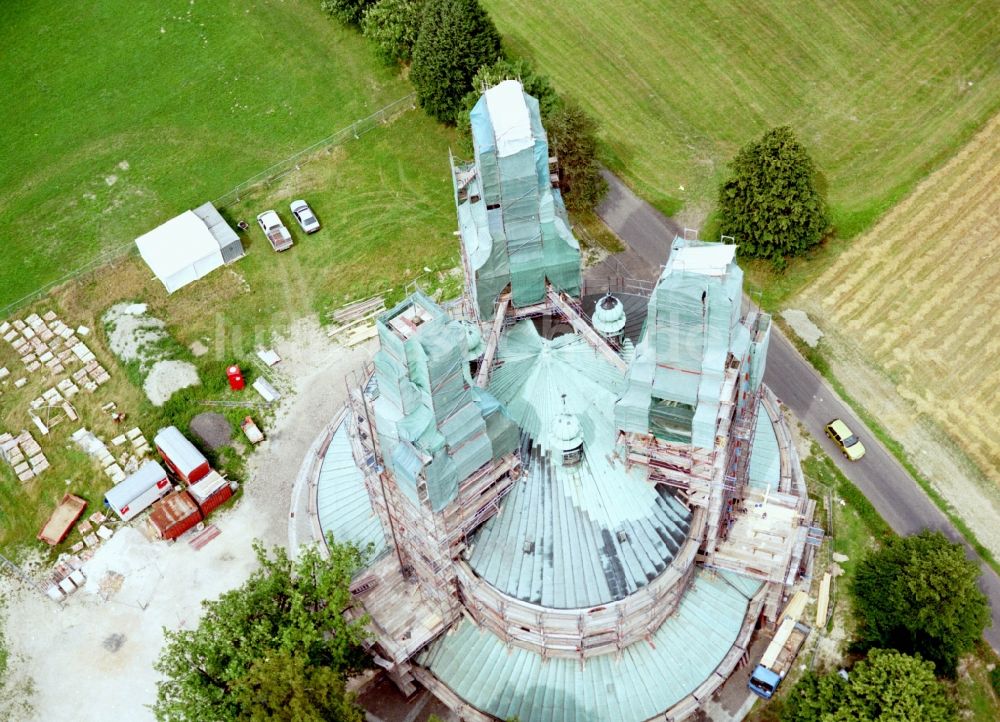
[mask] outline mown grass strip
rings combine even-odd
[[[603,2],[484,0],[512,52],[530,57],[542,72],[552,77],[558,90],[576,98],[602,123],[603,161],[645,199],[671,216],[682,204],[697,218],[710,210],[727,163],[739,147],[774,125],[791,124],[825,175],[834,222],[843,238],[856,236],[958,148],[1000,108],[1000,79],[996,38],[1000,30],[1000,16],[987,0],[970,0],[933,4],[910,0],[889,7],[876,0],[809,0],[793,3],[735,0],[706,3],[666,0],[657,3]]]

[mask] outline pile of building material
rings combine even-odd
[[[54,387],[49,388],[40,396],[31,401],[29,413],[33,422],[43,436],[48,434],[51,428],[62,422],[64,417],[72,421],[78,420],[78,414],[68,399],[80,390],[69,379],[65,379]]]
[[[141,461],[148,453],[150,448],[148,442],[143,436],[141,430],[136,427],[113,439],[112,443],[116,446],[121,446],[127,443],[131,443],[132,449],[126,451],[116,458],[101,439],[85,428],[79,429],[71,435],[71,439],[85,452],[98,461],[105,473],[113,483],[119,483],[126,479],[127,474],[137,470]]]
[[[85,365],[72,374],[72,379],[86,391],[91,392],[95,391],[97,387],[106,383],[110,380],[110,375],[108,371],[93,358],[85,363]]]
[[[59,319],[54,312],[48,311],[42,316],[33,313],[23,320],[18,319],[0,324],[0,334],[6,342],[10,344],[19,355],[28,372],[32,373],[45,369],[55,376],[64,373],[68,367],[78,364],[96,364],[95,368],[100,368],[92,351],[77,336],[86,335],[90,331],[82,326],[75,330]],[[108,375],[106,371],[102,369],[98,376]]]
[[[102,541],[106,541],[114,535],[114,531],[103,523],[109,518],[98,510],[92,514],[79,526],[78,530],[82,538],[71,546],[71,552],[88,556],[94,552],[85,550],[94,548]]]
[[[46,594],[55,601],[61,601],[78,589],[83,587],[86,582],[86,578],[82,570],[78,568],[74,568],[64,562],[54,572],[51,585],[47,589]]]
[[[281,398],[281,393],[269,382],[264,377],[259,377],[253,382],[252,386],[268,404],[274,403]]]
[[[124,445],[127,442],[131,444],[135,456],[140,458],[146,455],[150,450],[150,445],[147,439],[143,435],[141,431],[138,427],[133,427],[122,434],[112,439],[112,444],[117,447]]]
[[[42,452],[39,444],[34,440],[29,431],[23,430],[16,438],[8,433],[0,434],[0,455],[10,464],[19,480],[23,482],[27,482],[49,468],[49,463]]]
[[[383,296],[378,295],[348,304],[330,314],[332,325],[328,331],[328,335],[344,346],[352,347],[377,336],[377,330],[375,324],[375,319],[386,310]]]

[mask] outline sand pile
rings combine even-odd
[[[162,320],[149,315],[145,304],[122,304],[113,305],[104,315],[103,319],[112,351],[126,364],[137,363],[143,380],[143,390],[154,405],[161,406],[178,390],[199,384],[200,380],[194,365],[175,356],[184,350],[169,334]]]

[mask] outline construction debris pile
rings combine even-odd
[[[12,467],[17,478],[22,482],[29,481],[49,468],[49,463],[37,442],[28,430],[23,430],[16,438],[9,433],[0,434],[0,456]]]

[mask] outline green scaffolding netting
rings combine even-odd
[[[517,81],[505,81],[486,92],[470,113],[475,159],[474,164],[453,166],[454,177],[465,179],[461,188],[456,184],[459,225],[471,293],[480,318],[492,318],[499,295],[509,286],[513,305],[522,307],[538,303],[544,298],[547,283],[574,296],[580,293],[580,249],[569,227],[565,207],[558,189],[552,187],[550,179],[548,141],[540,119],[538,100],[524,93]]]
[[[741,320],[743,273],[734,260],[734,247],[677,238],[674,242],[671,256],[649,300],[645,329],[629,371],[629,383],[615,408],[616,424],[625,431],[653,434],[667,441],[683,442],[706,448],[714,446],[722,387],[727,366],[732,358],[741,363],[749,357],[749,378],[743,391],[757,388],[762,377],[769,333],[768,320],[758,321],[754,329],[748,328]]]
[[[494,399],[480,390],[473,391],[467,380],[468,334],[462,322],[453,320],[428,297],[417,292],[381,316],[376,323],[381,346],[374,359],[375,373],[380,393],[373,403],[382,452],[400,487],[413,499],[420,500],[423,491],[432,509],[439,511],[456,497],[460,482],[488,462],[512,451],[517,442],[516,429]]]

